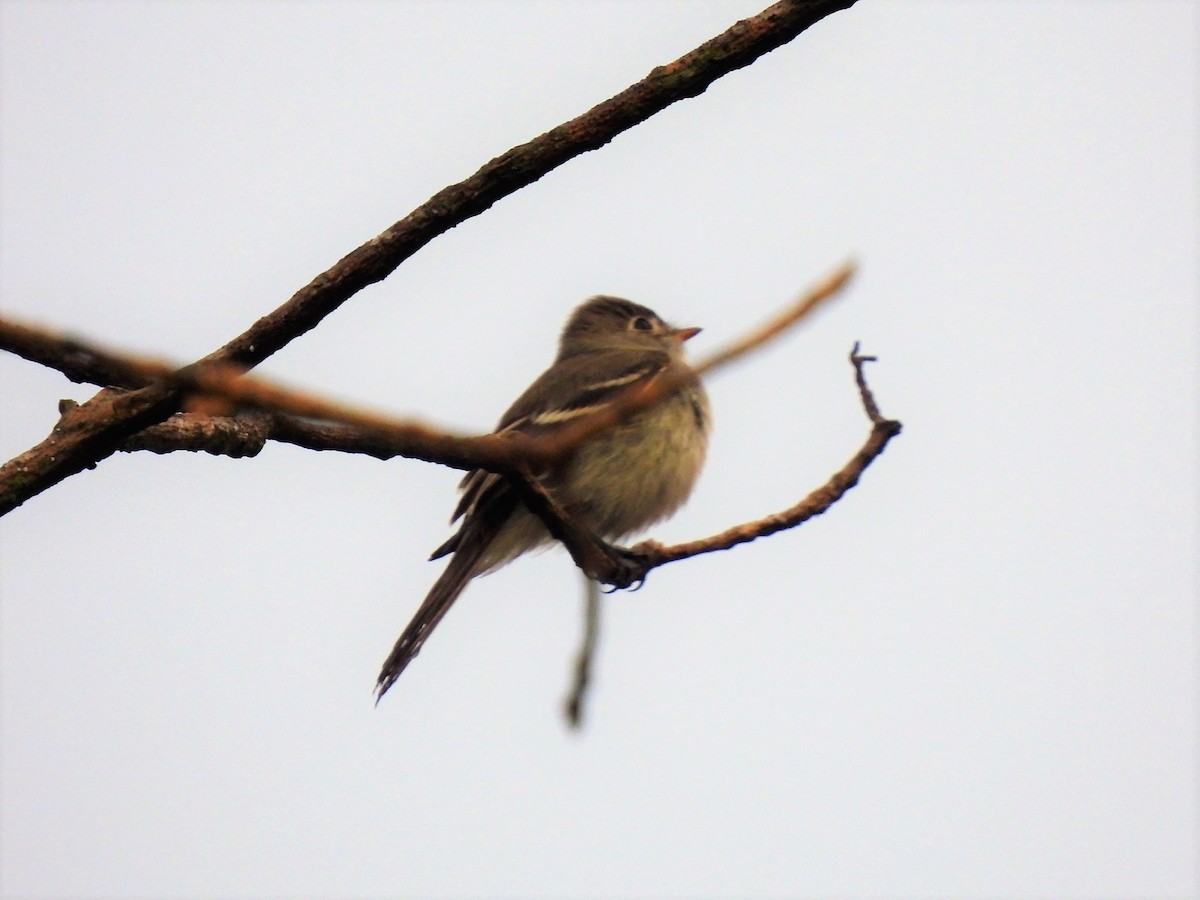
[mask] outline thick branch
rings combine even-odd
[[[744,21],[672,63],[655,69],[645,79],[581,116],[489,162],[467,180],[442,190],[399,222],[348,255],[295,294],[290,300],[203,360],[252,367],[313,327],[360,289],[381,280],[433,238],[475,215],[574,157],[596,148],[675,102],[701,93],[716,79],[781,46],[824,17],[852,5],[855,0],[785,0]],[[0,468],[0,515],[111,454],[132,432],[161,421],[178,409],[177,395],[161,386],[150,386],[126,395],[106,390],[71,413],[68,433],[52,435],[36,447]]]
[[[143,428],[161,422],[178,406],[172,389],[160,383],[134,393],[105,389],[87,402],[71,409],[64,414],[47,438],[29,450],[5,463],[0,469],[0,515],[5,514],[32,497],[72,475],[91,467],[117,450],[124,441]]]
[[[259,412],[247,412],[232,416],[217,416],[177,414],[160,423],[141,430],[125,441],[118,449],[124,452],[146,451],[163,454],[182,450],[236,458],[256,456],[267,443],[273,417]]]
[[[434,237],[485,211],[497,201],[530,184],[576,156],[601,147],[617,136],[680,100],[699,95],[721,76],[743,67],[784,44],[826,16],[853,5],[856,0],[785,0],[742,22],[671,63],[654,69],[646,78],[577,117],[490,161],[466,180],[441,190],[417,209],[319,275],[283,305],[209,357],[253,367],[308,330],[361,289],[384,278]]]

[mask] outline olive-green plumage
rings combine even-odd
[[[612,541],[639,531],[673,514],[688,498],[704,461],[710,424],[708,400],[697,380],[670,397],[582,444],[565,468],[543,476],[542,482],[559,504],[600,537]],[[564,328],[555,362],[519,397],[501,419],[496,431],[520,430],[530,434],[546,434],[600,408],[631,387],[672,371],[688,370],[682,344],[700,329],[673,329],[648,308],[619,298],[600,296],[588,300],[574,311]],[[462,482],[463,495],[451,521],[462,519],[461,527],[431,558],[454,554],[383,665],[376,688],[379,698],[390,688],[469,581],[553,540],[540,520],[525,508],[503,477],[475,469]]]

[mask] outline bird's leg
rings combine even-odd
[[[656,552],[662,545],[647,540],[633,548],[625,548],[608,543],[583,524],[586,518],[584,511],[577,506],[560,504],[528,469],[523,469],[510,482],[528,508],[541,519],[551,534],[565,545],[575,561],[589,579],[610,586],[611,590],[621,590],[636,585],[635,590],[643,584],[649,571],[662,562]]]
[[[594,539],[598,547],[608,560],[609,570],[599,579],[610,586],[609,592],[629,588],[637,591],[644,584],[650,570],[658,564],[657,551],[662,545],[652,541],[645,541],[633,547],[624,547],[608,543],[596,536]]]

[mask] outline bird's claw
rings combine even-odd
[[[602,580],[606,585],[602,592],[609,593],[627,589],[637,592],[645,583],[649,572],[653,565],[651,555],[636,548],[629,548],[606,544],[605,549],[610,565]]]

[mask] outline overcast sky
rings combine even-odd
[[[440,569],[426,556],[445,539],[459,472],[271,445],[255,460],[122,454],[34,499],[0,522],[2,664],[0,888],[6,896],[681,896],[1186,897],[1198,892],[1197,374],[1199,9],[1191,2],[905,2],[863,2],[447,234],[264,365],[263,373],[334,396],[481,432],[550,360],[563,318],[589,294],[623,294],[704,333],[692,343],[700,353],[743,331],[851,255],[862,268],[848,295],[798,333],[710,381],[716,426],[707,468],[691,504],[653,537],[693,538],[789,505],[844,464],[868,432],[845,357],[855,339],[881,358],[869,371],[880,402],[906,429],[843,503],[796,531],[655,571],[642,591],[608,597],[594,693],[583,733],[568,733],[558,713],[581,624],[578,576],[561,550],[529,558],[472,585],[378,709],[370,693],[380,662]],[[132,350],[188,362],[227,341],[347,252],[487,160],[603,100],[766,3],[1,2],[0,7],[0,299],[6,312]],[[85,400],[94,390],[7,355],[0,359],[0,459],[45,437],[62,396]]]

